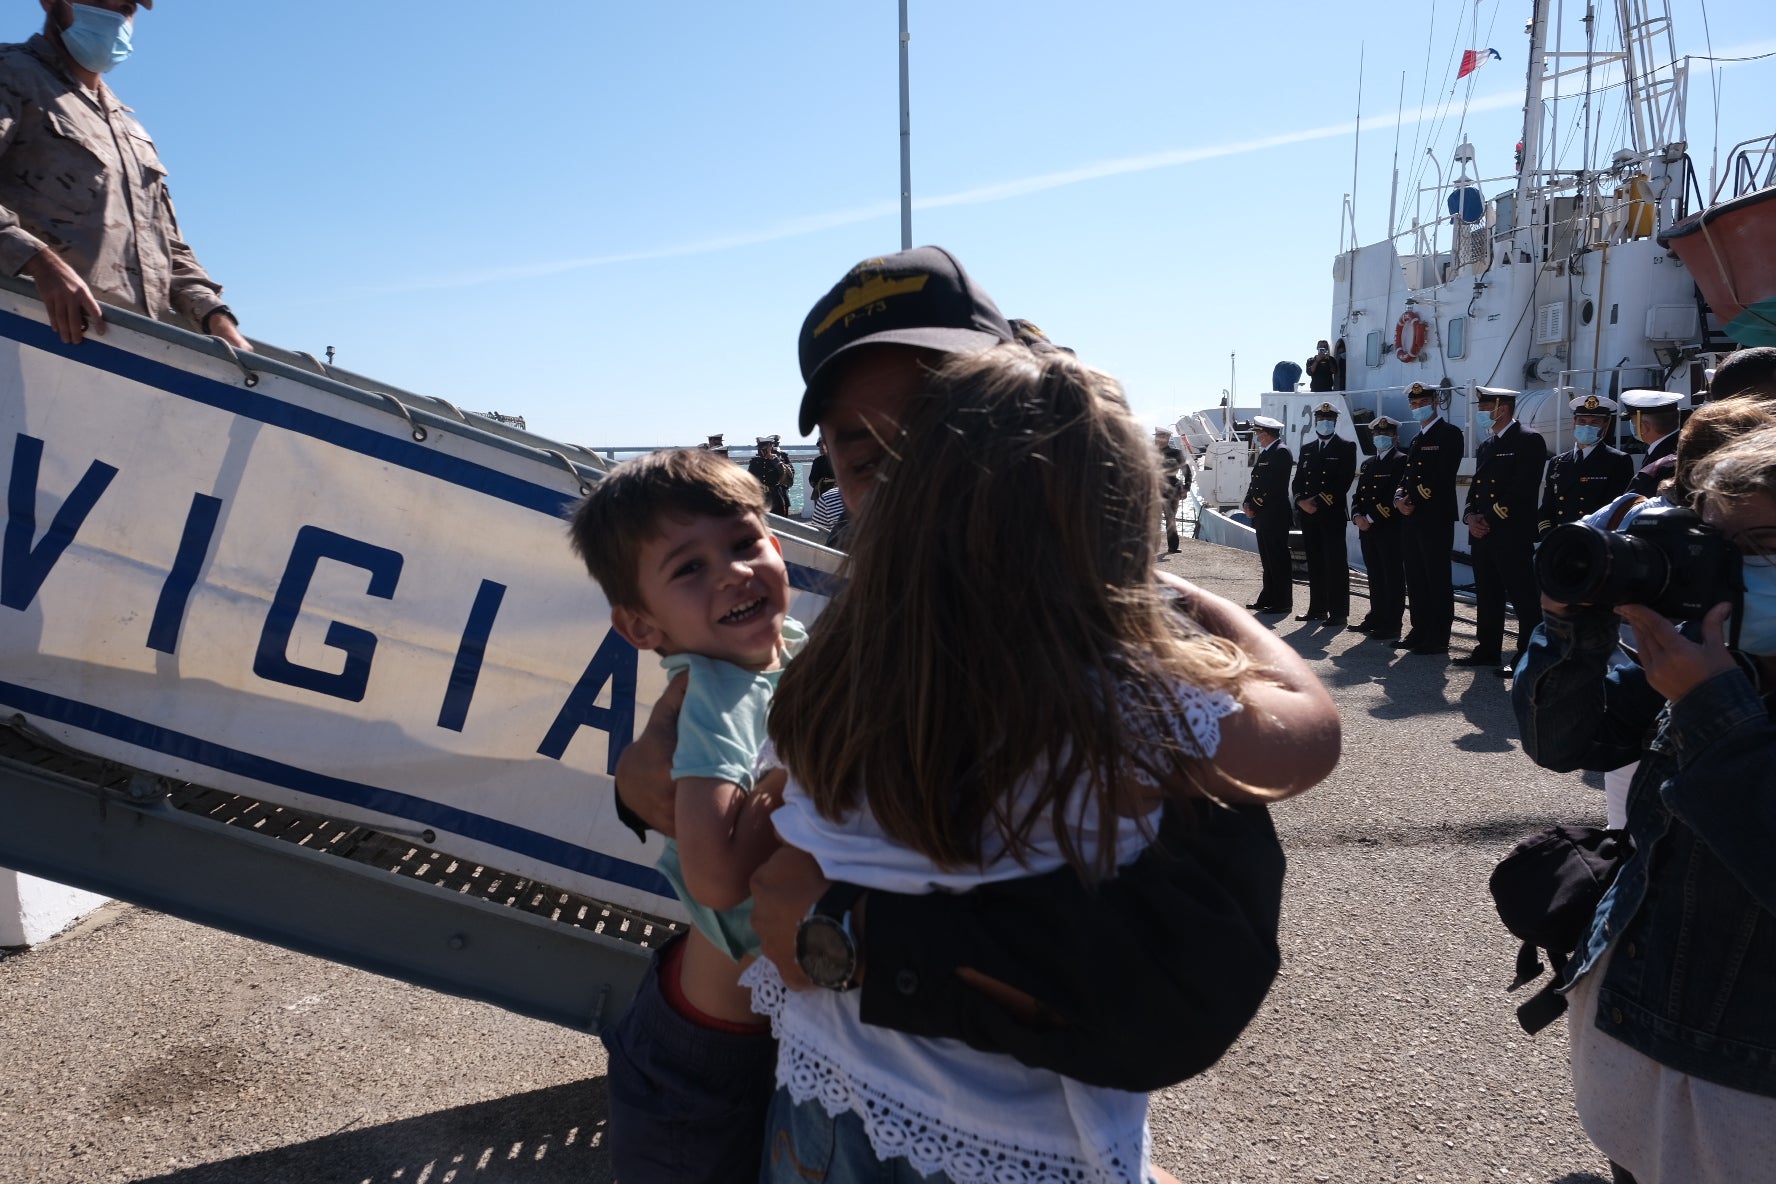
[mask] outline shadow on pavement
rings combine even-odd
[[[604,1137],[606,1082],[600,1077],[446,1110],[368,1128],[348,1130],[313,1140],[143,1179],[136,1184],[364,1184],[495,1184],[609,1184],[611,1177]]]

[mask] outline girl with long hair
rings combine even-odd
[[[1298,657],[1233,606],[1188,585],[1156,581],[1151,527],[1160,492],[1150,447],[1115,381],[1060,352],[1039,355],[1010,344],[947,362],[916,396],[855,527],[846,585],[817,620],[801,659],[782,677],[769,734],[792,779],[773,821],[785,842],[812,854],[829,880],[867,891],[950,892],[1070,866],[1089,883],[1109,878],[1151,844],[1168,800],[1270,801],[1314,784],[1337,758],[1337,713]],[[950,1040],[926,1039],[863,1023],[852,983],[792,992],[767,958],[743,976],[781,1041],[765,1179],[987,1182],[1148,1181],[1147,1096],[1082,1083]],[[1253,750],[1230,762],[1216,757],[1232,734]]]

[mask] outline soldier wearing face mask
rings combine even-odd
[[[1453,590],[1450,558],[1459,506],[1455,492],[1465,443],[1463,432],[1440,414],[1441,390],[1414,383],[1406,392],[1411,414],[1419,427],[1407,446],[1407,460],[1394,496],[1394,508],[1403,515],[1402,542],[1412,626],[1396,645],[1414,655],[1446,657],[1453,621]]]
[[[1554,456],[1548,464],[1538,516],[1538,537],[1546,535],[1555,525],[1578,520],[1626,491],[1635,469],[1631,457],[1603,441],[1619,406],[1611,399],[1593,394],[1571,398],[1574,448]]]
[[[24,43],[0,46],[0,271],[32,277],[53,328],[67,344],[80,343],[86,331],[105,332],[101,301],[219,337],[238,349],[250,349],[233,314],[181,235],[165,180],[167,174],[146,131],[109,89],[101,77],[132,55],[137,8],[152,8],[152,0],[39,0],[46,16],[43,31]]]
[[[1641,467],[1629,483],[1629,490],[1644,497],[1652,496],[1664,480],[1671,476],[1675,468],[1677,443],[1682,411],[1688,402],[1683,395],[1651,390],[1630,390],[1622,395],[1621,401],[1631,419],[1635,436],[1648,446],[1641,460]]]
[[[1538,491],[1548,455],[1543,437],[1522,426],[1514,417],[1519,393],[1509,389],[1480,387],[1475,392],[1477,410],[1490,422],[1491,434],[1476,448],[1476,467],[1464,508],[1475,581],[1477,608],[1477,646],[1470,654],[1455,661],[1456,666],[1489,667],[1502,677],[1510,677],[1535,625],[1541,621],[1540,599],[1533,568],[1533,552],[1537,535],[1535,517]],[[1513,659],[1506,663],[1502,650],[1507,600],[1515,612],[1518,622]]]
[[[1351,520],[1359,529],[1359,542],[1370,589],[1370,611],[1350,629],[1369,634],[1371,640],[1394,642],[1399,637],[1405,604],[1405,578],[1401,536],[1401,516],[1393,506],[1393,495],[1405,466],[1405,454],[1397,446],[1399,423],[1387,416],[1378,416],[1370,425],[1374,455],[1363,461],[1351,506]]]
[[[1296,620],[1325,622],[1326,627],[1343,628],[1348,624],[1350,590],[1347,547],[1348,495],[1356,474],[1356,443],[1337,436],[1338,410],[1327,401],[1313,411],[1314,437],[1301,445],[1291,493],[1295,501],[1297,524],[1302,533],[1310,592],[1308,609]]]

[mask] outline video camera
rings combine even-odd
[[[1624,604],[1644,605],[1670,620],[1698,620],[1717,604],[1728,601],[1735,607],[1728,636],[1735,640],[1742,597],[1741,559],[1738,551],[1719,530],[1703,522],[1697,512],[1682,506],[1655,506],[1638,515],[1624,532],[1612,532],[1578,522],[1556,526],[1543,541],[1535,557],[1536,574],[1543,593],[1554,601],[1608,608]]]

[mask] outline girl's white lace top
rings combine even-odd
[[[941,1173],[956,1184],[1137,1184],[1147,1179],[1147,1095],[1085,1085],[1052,1072],[1032,1069],[1005,1055],[981,1052],[953,1040],[916,1037],[861,1022],[859,992],[786,990],[774,965],[761,957],[740,979],[753,990],[753,1010],[770,1017],[780,1045],[777,1080],[799,1104],[816,1098],[830,1115],[850,1110],[861,1117],[878,1159],[904,1157],[921,1174]],[[982,868],[944,869],[884,836],[866,807],[836,822],[821,817],[792,777],[773,822],[785,842],[813,854],[829,879],[905,894],[965,891],[982,883],[1040,874],[1064,865],[1052,828],[1038,822],[1024,861],[990,857]],[[1166,740],[1205,758],[1216,754],[1220,720],[1240,708],[1230,695],[1175,685],[1179,713],[1164,729],[1149,715],[1135,725],[1144,736],[1169,731]],[[1158,811],[1144,819],[1099,819],[1094,809],[1082,805],[1077,831],[1086,852],[1102,842],[1114,842],[1120,867],[1140,855],[1158,824]]]

